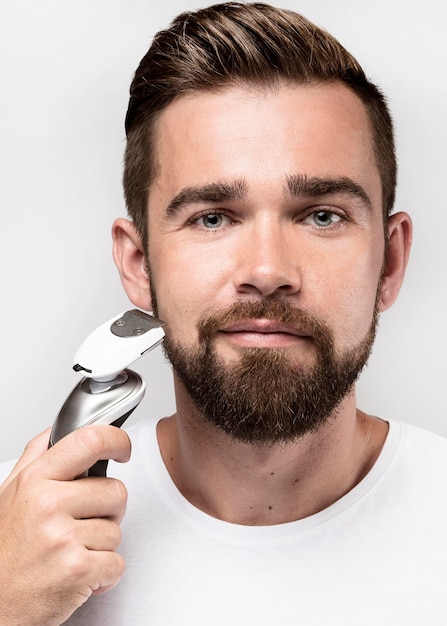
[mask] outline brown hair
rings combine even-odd
[[[378,88],[367,79],[363,70],[354,57],[332,36],[293,11],[284,10],[260,3],[247,4],[236,2],[228,2],[193,12],[185,12],[175,18],[169,29],[158,32],[137,70],[130,89],[130,99],[125,123],[127,138],[123,184],[129,215],[133,220],[147,251],[147,220],[148,190],[157,172],[155,137],[158,116],[169,103],[183,94],[198,91],[215,91],[231,84],[274,87],[284,83],[306,84],[314,82],[342,82],[358,96],[366,107],[372,127],[377,164],[381,176],[384,223],[394,204],[397,169],[394,146],[392,121],[384,97]]]

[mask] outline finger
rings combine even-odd
[[[116,427],[107,425],[96,425],[81,428],[64,437],[33,463],[33,471],[42,478],[46,478],[65,481],[72,480],[86,472],[97,460],[112,459],[119,462],[126,462],[130,459],[131,445],[130,440],[126,432]]]
[[[75,519],[102,518],[108,518],[119,524],[122,520],[126,511],[127,499],[127,491],[123,483],[117,479],[109,478],[88,477],[68,482],[57,481],[53,486],[53,500],[58,508],[67,511],[69,515]]]
[[[51,430],[50,426],[31,440],[26,446],[23,453],[13,468],[11,472],[3,484],[4,487],[11,482],[16,477],[19,472],[36,459],[47,451],[49,438]]]
[[[115,552],[106,552],[90,551],[90,555],[92,556],[92,565],[100,558],[100,562],[97,574],[97,583],[91,586],[93,595],[98,595],[110,591],[117,584],[124,574],[125,568],[125,562],[122,556]]]
[[[87,550],[102,551],[115,551],[121,542],[122,534],[120,527],[118,524],[108,519],[89,519],[87,520],[78,520],[75,522],[76,526],[76,537],[79,544],[84,546]]]
[[[104,551],[90,550],[86,548],[79,548],[76,552],[72,552],[67,559],[63,562],[63,569],[65,573],[64,586],[69,589],[78,589],[86,597],[90,596],[92,593],[96,594],[101,593],[114,587],[119,581],[125,570],[125,563],[123,557],[114,551]]]

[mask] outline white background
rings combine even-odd
[[[74,352],[87,334],[101,323],[129,307],[112,262],[110,228],[114,217],[126,214],[120,185],[124,142],[123,124],[130,80],[153,35],[181,11],[205,5],[185,0],[152,1],[146,0],[0,0],[0,192],[1,274],[0,351],[1,409],[0,460],[16,457],[28,439],[51,423],[68,393],[80,378],[71,369]],[[395,118],[400,169],[397,209],[410,211],[415,225],[415,241],[407,280],[397,305],[382,317],[376,348],[359,385],[359,405],[366,411],[416,423],[447,436],[444,405],[446,344],[444,314],[447,289],[445,277],[447,265],[445,186],[447,164],[446,81],[447,46],[443,3],[439,0],[418,3],[407,0],[276,0],[273,4],[297,10],[333,33],[362,63],[368,75],[386,91]],[[143,374],[149,387],[145,398],[131,420],[147,415],[161,416],[174,411],[170,370],[159,350],[141,359],[135,368]]]

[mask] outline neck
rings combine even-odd
[[[257,446],[236,441],[200,417],[185,391],[177,388],[178,411],[175,415],[160,422],[158,430],[159,444],[165,464],[178,489],[193,505],[214,517],[233,523],[247,525],[262,525],[277,524],[300,519],[316,513],[331,505],[354,487],[372,467],[381,450],[387,434],[387,424],[379,419],[368,416],[356,410],[354,390],[347,396],[338,409],[336,417],[330,418],[317,432],[308,434],[294,442],[269,446]]]

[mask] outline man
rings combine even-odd
[[[125,290],[134,305],[155,312],[167,322],[165,349],[173,365],[177,411],[162,421],[142,420],[129,429],[133,454],[129,464],[110,464],[110,478],[73,479],[100,458],[127,461],[131,449],[126,433],[112,427],[87,428],[71,434],[47,451],[48,431],[33,441],[2,488],[0,530],[3,550],[0,624],[172,624],[446,624],[447,610],[443,580],[447,555],[446,444],[443,439],[413,427],[367,415],[356,409],[355,382],[371,351],[378,315],[392,305],[402,284],[411,242],[411,220],[405,213],[392,214],[396,171],[391,118],[381,92],[367,80],[358,63],[332,37],[294,13],[259,4],[230,3],[179,16],[168,30],[158,34],[135,74],[126,122],[127,142],[124,182],[130,220],[118,219],[113,226],[114,256]]]

